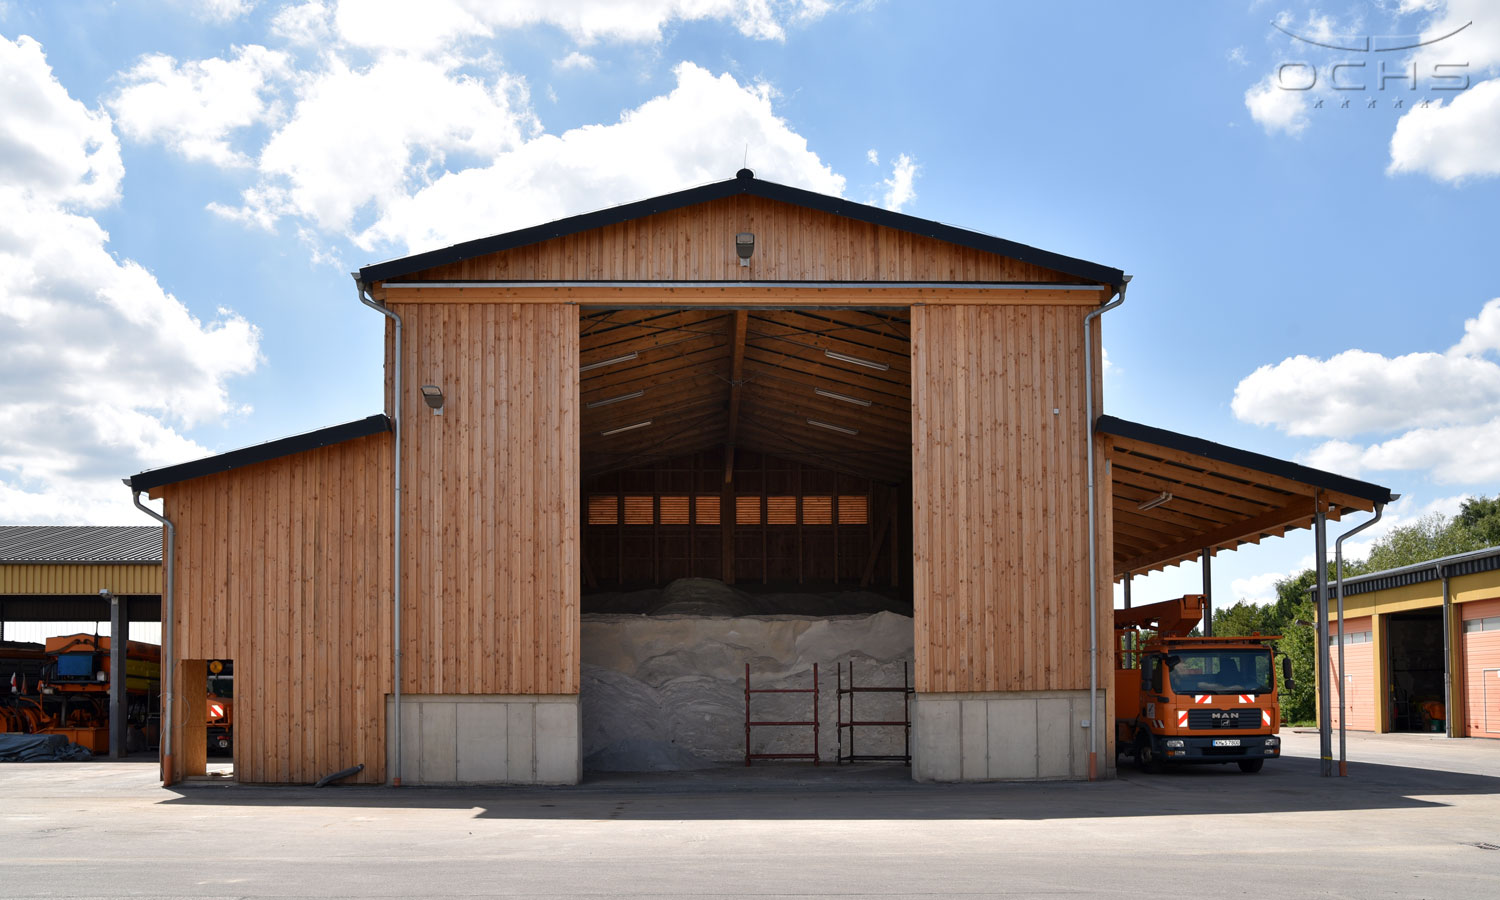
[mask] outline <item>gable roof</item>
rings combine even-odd
[[[1122,270],[945,224],[755,178],[750,169],[741,169],[735,178],[559,220],[362,267],[357,275],[360,283],[371,284],[441,266],[702,203],[740,195],[755,196],[918,235],[1026,262],[1085,280],[1118,288],[1125,278]]]
[[[162,528],[158,525],[148,526],[0,526],[0,563],[160,563],[162,559]]]
[[[363,419],[263,443],[198,460],[142,472],[127,479],[132,490],[142,491],[207,475],[219,473],[305,451],[391,430],[390,420],[382,413]]]

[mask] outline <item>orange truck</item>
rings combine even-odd
[[[1260,772],[1265,760],[1280,756],[1280,709],[1274,651],[1268,644],[1278,636],[1194,637],[1189,634],[1203,617],[1204,596],[1188,595],[1178,599],[1116,611],[1117,661],[1115,680],[1117,753],[1130,755],[1141,769],[1152,773],[1172,764],[1236,763],[1243,772]],[[1279,681],[1291,685],[1290,661],[1283,656]]]

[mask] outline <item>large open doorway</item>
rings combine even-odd
[[[591,771],[691,770],[745,761],[748,720],[819,723],[749,728],[748,750],[755,754],[805,756],[831,764],[841,755],[886,756],[905,756],[908,730],[898,725],[839,727],[840,721],[899,721],[907,712],[903,693],[840,694],[852,677],[857,686],[899,687],[912,684],[910,316],[908,309],[678,309],[585,309],[580,318],[580,368],[582,495],[582,686],[584,766]],[[754,691],[811,689],[815,663],[819,693],[745,693],[747,673]]]
[[[1392,614],[1387,619],[1386,631],[1391,711],[1391,730],[1396,731],[1441,731],[1446,719],[1444,695],[1444,658],[1441,609]]]

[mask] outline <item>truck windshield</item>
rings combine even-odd
[[[1181,694],[1239,693],[1256,694],[1272,692],[1272,660],[1269,651],[1245,650],[1189,650],[1176,652],[1177,662],[1169,669],[1171,686],[1174,692]]]

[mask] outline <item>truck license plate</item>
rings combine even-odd
[[[1237,747],[1241,746],[1241,741],[1238,739],[1216,739],[1212,742],[1214,747]]]

